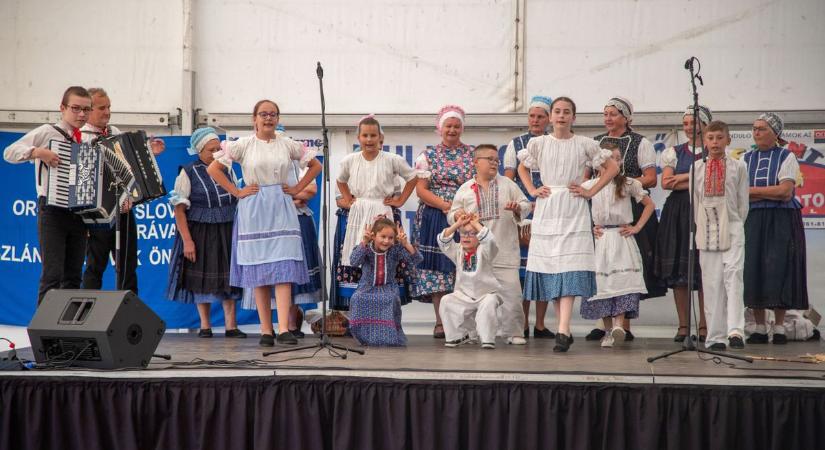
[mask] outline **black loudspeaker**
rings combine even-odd
[[[37,363],[100,369],[112,369],[130,367],[147,367],[165,331],[165,322],[130,291],[75,290],[55,290],[48,291],[36,312],[27,330]]]

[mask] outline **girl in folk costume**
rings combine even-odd
[[[595,257],[590,212],[587,200],[595,195],[617,175],[618,167],[610,157],[610,151],[601,149],[596,141],[582,136],[574,135],[571,128],[575,120],[575,103],[566,96],[554,99],[551,110],[552,134],[531,139],[526,149],[519,152],[519,175],[532,196],[537,198],[532,226],[524,291],[524,299],[536,301],[553,301],[558,323],[554,351],[566,352],[573,341],[570,331],[570,320],[575,296],[589,298],[596,294]],[[580,185],[589,169],[602,167],[602,175],[592,187],[584,188]],[[539,169],[543,187],[537,188],[532,184],[530,169]]]
[[[520,260],[518,222],[532,210],[532,206],[516,183],[497,173],[498,164],[497,151],[495,145],[483,144],[476,147],[474,153],[475,177],[461,186],[456,193],[448,219],[452,224],[468,213],[476,215],[479,221],[489,228],[496,237],[498,250],[497,256],[489,264],[501,287],[499,291],[501,306],[498,310],[500,333],[507,343],[521,345],[526,343],[523,333],[524,316],[518,270]]]
[[[745,225],[744,305],[753,310],[757,328],[747,339],[748,344],[765,344],[769,339],[765,316],[765,309],[773,309],[777,323],[773,328],[772,344],[785,344],[787,340],[784,325],[785,311],[789,309],[807,310],[808,306],[806,267],[806,244],[800,204],[795,197],[795,186],[800,177],[799,164],[794,154],[781,146],[786,143],[781,137],[784,126],[782,119],[774,113],[764,113],[753,123],[753,137],[757,148],[745,154],[744,159],[747,165],[750,187],[750,209]]]
[[[235,318],[236,302],[241,296],[241,290],[230,285],[230,273],[233,225],[237,201],[235,197],[215,182],[207,173],[207,168],[214,160],[213,154],[220,149],[219,137],[212,127],[197,129],[191,136],[189,153],[198,156],[197,160],[181,168],[170,196],[170,202],[174,207],[177,232],[170,261],[166,298],[183,303],[196,304],[200,320],[199,338],[211,338],[210,312],[212,303],[221,302],[223,306],[227,337],[245,338],[246,334],[238,330]],[[234,185],[238,183],[230,164],[222,170],[229,175]],[[252,188],[248,187],[240,190],[245,193],[251,192]]]
[[[746,166],[743,162],[726,156],[726,148],[730,141],[729,128],[724,122],[714,121],[707,125],[703,134],[703,140],[708,153],[707,161],[696,161],[694,186],[695,192],[694,206],[696,225],[696,244],[699,251],[708,327],[708,337],[704,346],[712,350],[725,350],[727,344],[734,349],[742,349],[745,323],[743,297],[743,273],[745,257],[745,239],[744,224],[749,210],[749,180]]]
[[[532,204],[536,199],[530,196],[520,178],[516,176],[518,164],[517,153],[526,147],[530,139],[534,137],[546,135],[550,120],[550,106],[552,102],[552,98],[541,96],[534,96],[531,100],[528,110],[528,132],[512,139],[507,145],[503,156],[500,156],[502,163],[503,175],[515,181],[524,194]],[[520,253],[520,264],[519,273],[522,287],[525,275],[530,236],[530,228],[529,221],[532,217],[532,210],[524,219],[519,227]],[[555,337],[554,333],[545,327],[544,322],[548,304],[544,302],[537,302],[535,325],[533,331],[533,338],[546,338],[551,339]],[[523,300],[524,324],[524,338],[529,337],[529,316],[531,301]],[[539,171],[535,170],[530,172],[534,186],[541,187]]]
[[[642,135],[633,131],[631,127],[633,116],[633,106],[629,100],[621,97],[614,97],[609,100],[604,108],[604,123],[607,133],[598,135],[594,138],[598,141],[612,141],[618,143],[622,153],[623,163],[623,174],[628,177],[636,179],[642,183],[642,187],[648,190],[656,186],[657,182],[656,167],[656,153],[652,143]],[[664,296],[667,288],[653,275],[653,263],[658,223],[655,214],[635,236],[638,245],[642,256],[647,294],[642,298],[650,298]],[[632,199],[634,223],[639,219],[643,211],[644,207]],[[595,329],[587,336],[587,340],[599,340],[604,334],[601,330]],[[626,340],[633,340],[634,336],[630,331],[630,320],[625,320],[626,332]]]
[[[407,201],[416,185],[415,170],[411,168],[401,156],[383,151],[384,134],[379,122],[370,114],[359,121],[357,132],[361,150],[345,157],[341,164],[342,170],[336,184],[340,194],[336,200],[338,207],[333,259],[334,275],[331,302],[334,310],[348,310],[350,297],[361,276],[360,269],[349,264],[350,253],[358,243],[358,233],[378,215],[393,218],[397,226],[401,226],[401,213],[399,208]],[[409,303],[409,267],[401,260],[396,277],[397,284],[405,287],[401,299],[402,304]],[[403,186],[399,188],[398,180],[403,180]]]
[[[433,335],[436,338],[444,338],[444,332],[439,313],[440,300],[444,294],[452,291],[455,278],[455,265],[440,250],[438,244],[438,235],[448,226],[447,215],[450,211],[455,193],[460,186],[474,176],[473,159],[473,147],[461,142],[465,115],[464,110],[460,106],[448,105],[441,108],[437,116],[436,127],[443,141],[437,145],[422,152],[416,160],[416,167],[419,171],[419,178],[416,190],[420,203],[416,216],[416,234],[414,242],[422,255],[424,261],[418,266],[416,282],[413,287],[413,296],[424,302],[433,302],[436,319]]]
[[[683,114],[683,130],[688,138],[688,142],[666,149],[662,154],[661,160],[662,170],[662,188],[671,191],[663,206],[657,240],[657,251],[654,262],[654,272],[673,292],[679,323],[679,328],[674,338],[675,342],[683,342],[689,332],[687,325],[690,296],[688,289],[688,263],[690,243],[690,208],[689,177],[690,169],[695,160],[701,158],[702,149],[699,145],[702,141],[703,128],[712,120],[711,111],[705,106],[699,106],[699,121],[696,125],[697,135],[693,137],[694,118],[692,105]],[[694,255],[693,278],[692,283],[693,289],[699,291],[699,340],[704,342],[707,334],[703,294],[701,288],[701,273],[698,253]],[[698,140],[696,154],[691,154],[694,140]]]
[[[592,198],[592,214],[595,227],[596,280],[597,292],[595,296],[582,300],[580,311],[582,318],[592,320],[602,319],[608,332],[601,340],[601,347],[612,347],[614,343],[623,343],[625,338],[624,319],[638,318],[640,298],[646,293],[641,255],[637,244],[633,236],[639,232],[654,212],[655,206],[638,180],[619,174],[602,190]],[[622,156],[617,144],[606,142],[601,145],[612,152],[612,158],[621,169]],[[634,226],[631,198],[644,206],[643,213]],[[582,188],[590,188],[598,182],[598,177],[582,183]]]
[[[321,278],[320,273],[321,259],[316,229],[311,209],[306,205],[317,193],[317,185],[313,182],[293,197],[293,202],[297,210],[303,246],[303,254],[307,265],[310,282],[303,284],[292,284],[292,304],[290,308],[288,323],[288,329],[297,339],[305,336],[301,329],[303,318],[303,311],[315,308],[320,299]],[[292,161],[287,186],[293,186],[297,184],[306,168],[302,170],[298,161]],[[257,308],[253,289],[244,289],[241,307],[245,309],[253,310]],[[271,308],[277,308],[276,298],[271,298]],[[272,322],[278,322],[278,318],[274,314]]]
[[[352,296],[350,304],[350,333],[364,346],[406,346],[406,337],[401,326],[401,304],[399,296],[399,287],[395,278],[398,264],[403,261],[412,266],[421,261],[421,256],[409,242],[403,228],[397,226],[391,219],[381,216],[372,224],[365,227],[362,241],[351,253],[350,265],[362,268],[362,272],[356,292]]]
[[[269,100],[261,100],[253,108],[254,134],[231,142],[224,142],[222,151],[215,155],[216,159],[225,156],[241,165],[244,180],[252,190],[244,192],[231,184],[217,161],[210,164],[208,172],[223,188],[240,198],[233,233],[232,260],[230,281],[233,286],[253,289],[261,326],[260,346],[273,346],[275,341],[270,300],[274,287],[278,314],[281,319],[288,317],[292,299],[291,294],[292,283],[305,285],[309,280],[297,212],[293,200],[321,171],[320,163],[314,158],[314,152],[306,151],[301,144],[285,136],[275,134],[279,113],[278,105]],[[287,186],[292,159],[310,168],[295,186]],[[280,320],[277,341],[282,344],[297,344],[297,339],[288,331],[288,320]]]

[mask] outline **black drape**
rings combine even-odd
[[[819,449],[825,424],[825,389],[711,386],[670,386],[643,384],[607,384],[404,381],[355,378],[285,377],[130,379],[31,377],[1,377],[0,382],[0,449],[122,449],[126,450],[173,449],[526,449]]]

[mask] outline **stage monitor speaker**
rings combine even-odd
[[[131,291],[75,290],[55,290],[48,291],[28,327],[28,333],[37,364],[107,369],[147,367],[165,331],[165,322]]]

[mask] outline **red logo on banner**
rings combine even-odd
[[[815,130],[814,133],[814,142],[817,143],[825,143],[825,130]]]
[[[795,190],[796,197],[802,205],[802,216],[825,216],[825,166],[799,161],[802,180],[796,180],[799,184]]]

